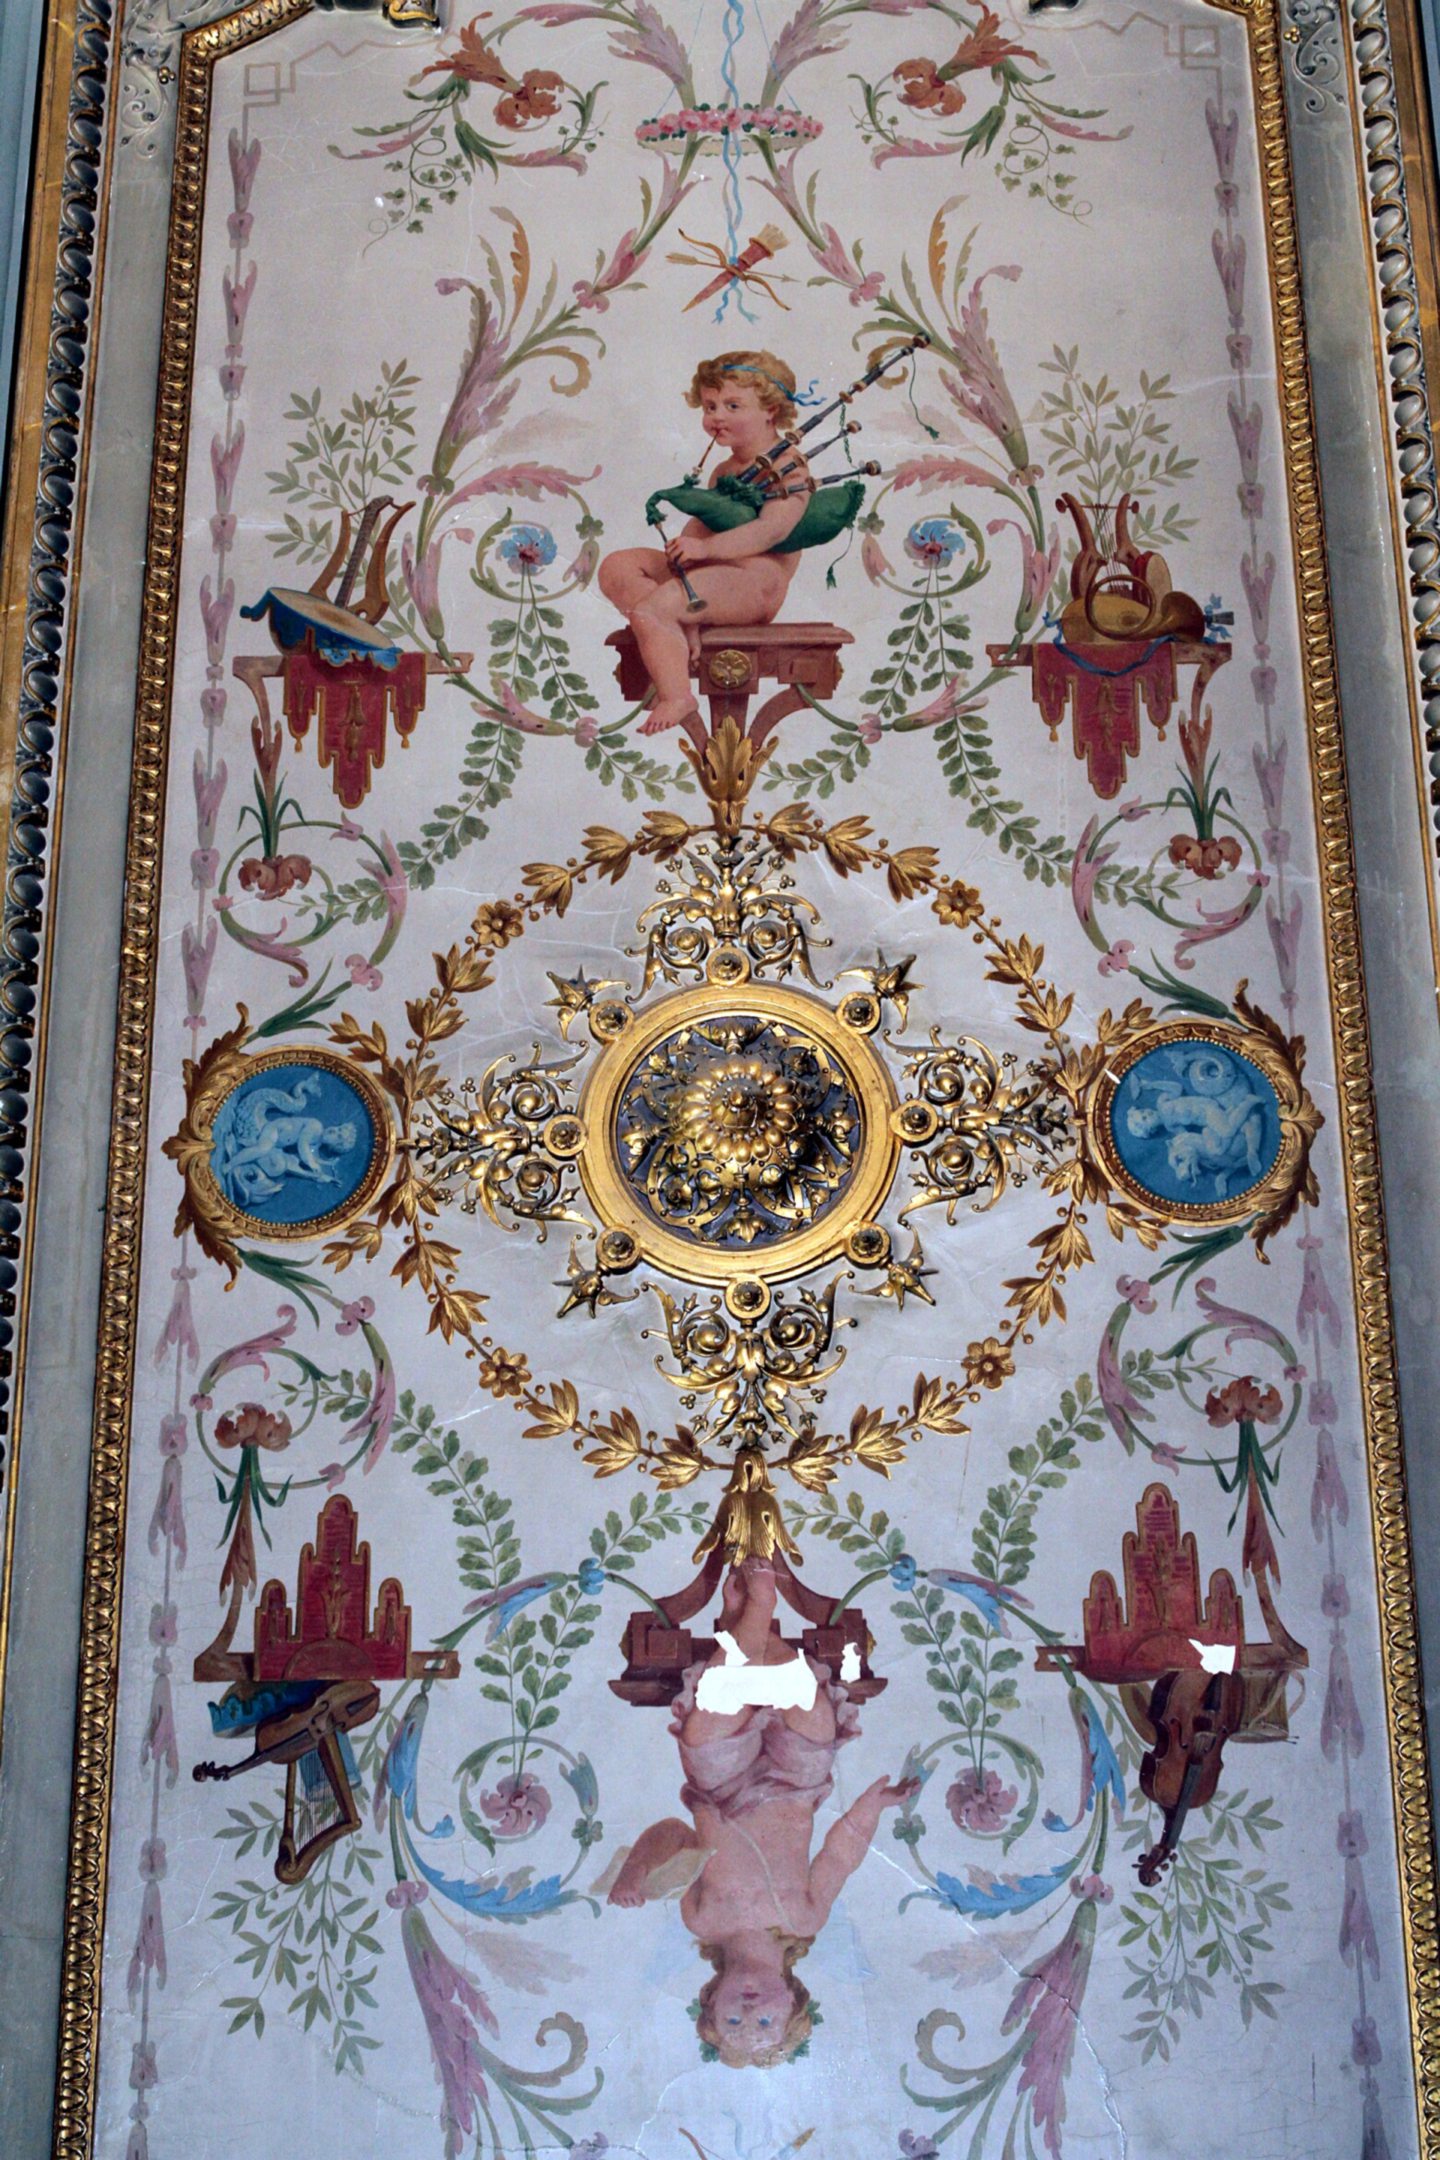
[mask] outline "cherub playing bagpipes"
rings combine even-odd
[[[645,513],[664,545],[617,550],[603,559],[599,574],[600,588],[631,624],[655,693],[640,732],[655,733],[699,718],[690,683],[702,627],[768,624],[779,614],[804,549],[832,542],[853,524],[865,495],[862,476],[880,470],[872,463],[817,482],[800,447],[802,439],[888,369],[909,356],[923,338],[889,350],[855,383],[797,428],[797,381],[792,367],[769,350],[736,350],[700,363],[685,396],[699,413],[710,445],[699,467],[677,486],[657,491],[648,500]],[[687,522],[676,536],[664,531],[666,509],[687,512]],[[823,446],[848,440],[859,424],[847,418]],[[728,453],[702,486],[701,472],[716,446]]]

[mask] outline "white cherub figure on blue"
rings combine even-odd
[[[370,1112],[359,1092],[325,1067],[299,1065],[271,1067],[245,1080],[226,1097],[212,1124],[211,1168],[223,1194],[236,1206],[268,1223],[293,1225],[324,1216],[343,1204],[364,1178],[373,1151],[374,1135]]]
[[[1249,1059],[1205,1039],[1159,1046],[1131,1065],[1117,1088],[1111,1115],[1112,1136],[1120,1159],[1137,1182],[1163,1200],[1205,1205],[1229,1200],[1257,1185],[1274,1165],[1280,1146],[1279,1109],[1272,1083]]]

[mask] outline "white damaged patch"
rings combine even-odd
[[[696,1708],[719,1715],[732,1715],[750,1706],[806,1710],[813,1708],[819,1684],[806,1659],[798,1656],[782,1664],[751,1664],[732,1635],[721,1629],[716,1637],[726,1659],[723,1666],[708,1666],[701,1675],[696,1690]]]
[[[1198,1654],[1202,1671],[1211,1674],[1229,1673],[1234,1671],[1237,1657],[1236,1647],[1232,1644],[1204,1644],[1191,1638],[1191,1646]]]

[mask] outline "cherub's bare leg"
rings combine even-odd
[[[644,1903],[647,1883],[652,1874],[682,1851],[698,1848],[699,1841],[692,1826],[676,1818],[666,1818],[643,1832],[629,1853],[609,1894],[609,1903],[632,1908]]]
[[[631,612],[630,619],[657,690],[657,700],[641,731],[650,734],[681,723],[697,711],[689,683],[690,667],[687,633],[691,629],[773,621],[789,588],[789,570],[781,560],[770,556],[757,556],[730,563],[702,565],[690,573],[690,584],[706,603],[703,615],[690,614],[683,587],[677,579],[655,591]]]
[[[636,606],[662,586],[673,581],[673,573],[662,550],[647,548],[631,548],[612,552],[602,560],[597,579],[602,592],[627,618]]]

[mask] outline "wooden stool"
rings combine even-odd
[[[840,648],[854,641],[851,633],[826,622],[777,622],[768,624],[701,628],[699,663],[692,666],[702,696],[708,698],[712,733],[729,717],[744,731],[751,700],[762,681],[771,678],[783,686],[766,700],[747,727],[750,739],[757,747],[764,743],[784,718],[804,709],[809,697],[824,698],[834,693],[842,675]],[[612,633],[606,642],[618,652],[616,675],[623,696],[637,702],[649,692],[652,683],[629,626]]]

